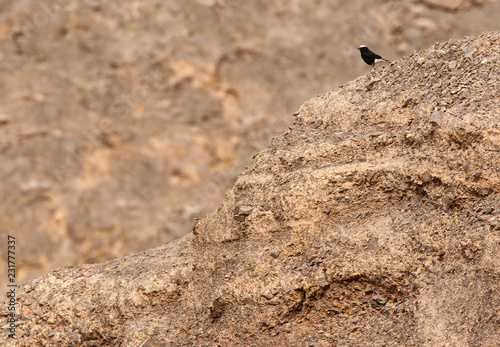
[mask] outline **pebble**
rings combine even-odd
[[[436,126],[440,126],[441,125],[443,120],[443,116],[444,116],[442,111],[434,111],[431,115],[429,119],[429,122],[434,125]]]
[[[369,241],[367,246],[368,250],[377,250],[378,248],[378,238],[376,237],[372,237]]]
[[[280,253],[282,252],[280,251],[273,251],[275,252],[271,252],[270,255],[272,257],[275,259],[278,258]]]
[[[381,81],[381,79],[377,78],[370,80],[369,82],[366,86],[366,87],[368,90],[372,90],[374,88],[375,84]]]

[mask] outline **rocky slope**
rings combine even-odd
[[[19,312],[16,345],[159,346],[175,345],[378,346],[496,346],[500,338],[500,146],[500,92],[498,87],[500,72],[500,32],[492,32],[462,41],[447,41],[375,70],[301,106],[292,125],[260,152],[227,193],[221,206],[195,225],[191,234],[159,248],[101,264],[62,268],[22,285],[18,292]]]
[[[0,5],[0,218],[0,240],[14,235],[21,246],[16,266],[19,281],[38,277],[59,266],[100,262],[158,246],[188,233],[194,217],[202,217],[217,206],[251,158],[292,121],[291,114],[306,100],[369,71],[355,48],[363,42],[392,60],[440,41],[500,29],[500,3],[496,1],[470,0],[425,1],[417,0],[294,1],[190,0],[123,0],[119,2],[92,0],[1,0]],[[6,249],[0,250],[0,284],[4,289]]]

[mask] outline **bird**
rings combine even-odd
[[[375,64],[380,62],[383,61],[390,63],[390,61],[381,57],[381,56],[371,51],[367,46],[363,45],[362,45],[357,48],[360,52],[361,56],[365,63],[372,66],[372,70],[374,68]]]

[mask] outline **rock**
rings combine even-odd
[[[320,119],[318,120],[316,120],[310,123],[312,128],[316,129],[320,127],[322,125],[323,121]]]
[[[448,10],[456,10],[463,7],[467,5],[470,5],[470,1],[464,0],[423,0],[423,2],[436,7]]]
[[[429,122],[436,126],[440,126],[441,125],[443,120],[443,116],[444,116],[442,111],[434,111],[429,118]]]
[[[466,47],[468,48],[464,49],[464,58],[471,58],[476,51],[476,48],[474,47]]]
[[[372,308],[380,308],[380,307],[385,305],[387,301],[388,300],[384,297],[380,295],[373,295],[370,303]]]
[[[375,85],[376,84],[382,80],[379,78],[375,78],[371,80],[370,80],[366,86],[367,89],[369,90],[373,90],[373,89]]]
[[[345,132],[337,132],[332,134],[332,138],[339,141],[343,140],[345,137]]]
[[[377,250],[378,248],[378,238],[376,237],[372,237],[369,241],[367,247],[370,250]]]
[[[499,152],[491,150],[500,137],[498,122],[500,91],[496,85],[485,83],[498,67],[494,58],[500,55],[499,33],[485,33],[477,37],[441,43],[369,73],[383,78],[385,87],[368,94],[364,88],[370,78],[364,75],[348,84],[303,103],[300,114],[286,133],[279,134],[257,155],[227,192],[220,206],[197,223],[193,233],[163,246],[111,261],[57,269],[40,278],[20,284],[16,292],[18,325],[15,344],[23,346],[56,345],[130,346],[171,344],[176,345],[289,345],[318,343],[329,345],[394,346],[408,344],[431,346],[454,345],[459,340],[475,346],[495,346],[500,338],[496,310],[500,305],[500,234],[497,230],[500,201]],[[469,91],[479,103],[452,94],[447,75],[434,62],[461,61],[464,49],[474,46],[478,50],[466,63],[455,66],[456,83],[470,73]],[[446,99],[447,120],[437,128],[429,125],[429,112]],[[345,141],[347,137],[375,132],[384,123],[384,132],[394,134],[394,142],[385,142],[379,137],[365,136],[362,141]],[[419,90],[426,96],[401,108],[406,93]],[[83,160],[83,164],[105,172],[105,167]],[[322,126],[311,130],[311,122],[322,118]],[[4,333],[0,338],[1,345],[13,344]],[[7,305],[0,306],[0,316],[7,317]],[[335,139],[334,133],[346,133],[344,140]],[[416,69],[419,57],[430,57]],[[147,164],[140,173],[150,179]],[[374,245],[376,238],[383,245],[373,252]],[[99,214],[99,208],[90,204],[92,214]],[[112,220],[114,210],[104,210]],[[480,177],[472,180],[472,174],[481,171]],[[26,243],[19,243],[19,249],[30,246]],[[259,209],[269,203],[272,209]],[[212,192],[208,185],[203,194]],[[343,198],[333,198],[341,191]]]
[[[406,98],[401,107],[404,108],[411,104],[415,102],[414,98],[415,97],[411,96],[407,98]]]
[[[358,133],[360,134],[357,134],[353,136],[349,137],[349,139],[353,141],[358,142],[362,141],[364,137],[364,134]]]
[[[413,222],[413,217],[409,216],[410,217],[406,217],[402,220],[401,224],[403,225],[407,225]]]
[[[480,32],[491,29],[500,11],[496,2],[483,0],[380,1],[358,0],[357,6],[339,6],[335,3],[301,0],[292,3],[212,0],[191,1],[186,6],[176,0],[123,0],[119,2],[96,0],[25,1],[0,1],[3,20],[0,24],[0,71],[0,85],[8,87],[0,95],[0,178],[3,201],[0,210],[0,223],[7,232],[16,232],[20,243],[28,245],[19,261],[18,281],[36,278],[59,266],[100,262],[161,245],[190,233],[193,217],[202,218],[217,206],[251,158],[294,119],[292,115],[305,100],[363,74],[369,74],[359,88],[376,92],[387,87],[387,78],[382,72],[392,73],[391,64],[371,70],[359,57],[356,40],[369,39],[371,47],[388,59],[395,60],[444,39],[461,37],[469,31]],[[457,61],[453,73],[479,56],[488,64],[480,45],[457,47],[464,55],[448,57],[442,47],[432,48],[444,55],[416,56],[414,70],[435,66],[437,70],[426,70],[429,78],[437,81],[449,62]],[[20,198],[19,185],[33,179],[51,181],[45,199]],[[421,103],[428,90],[405,89],[406,81],[402,80],[399,102]],[[460,76],[455,91],[471,103],[472,113],[476,97],[462,86],[470,86],[466,73]],[[335,113],[310,119],[311,130],[319,131]],[[346,135],[332,138],[342,142],[351,135],[350,130],[337,125]],[[496,70],[491,69],[488,84],[498,85]],[[35,208],[33,219],[25,219],[25,211]],[[0,266],[0,278],[5,278],[8,268]],[[381,146],[397,139],[378,139]],[[303,114],[298,111],[295,116],[299,121]],[[366,103],[366,109],[378,106]],[[123,8],[132,9],[124,15]]]
[[[330,285],[330,284],[326,278],[324,277],[320,277],[318,280],[318,285],[321,287],[325,287]]]
[[[274,251],[276,252],[272,252],[270,253],[271,257],[275,258],[274,259],[278,258],[280,253],[282,252],[280,251]]]
[[[254,208],[252,206],[248,206],[242,205],[244,206],[235,206],[234,209],[234,219],[240,222],[243,222],[248,215],[252,212]]]

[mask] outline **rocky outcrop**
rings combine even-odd
[[[101,264],[62,268],[20,286],[17,299],[19,306],[15,345],[157,346],[178,345],[307,345],[311,346],[354,345],[494,346],[498,343],[500,318],[500,134],[499,119],[500,33],[494,32],[461,41],[447,41],[375,70],[331,92],[306,102],[295,115],[295,122],[254,158],[250,166],[241,174],[219,208],[195,224],[190,235],[159,248]]]
[[[0,232],[2,239],[12,234],[23,246],[16,267],[19,281],[34,279],[60,266],[102,262],[158,246],[188,234],[194,217],[202,218],[215,208],[254,154],[264,148],[272,137],[283,130],[293,119],[291,114],[306,100],[369,71],[355,48],[365,43],[391,61],[437,42],[497,29],[500,7],[498,0],[398,1],[388,0],[328,1],[319,2],[307,0],[286,1],[202,0],[123,0],[119,1],[87,0],[2,0],[0,4],[0,203]],[[0,279],[6,278],[5,250],[0,250]]]

